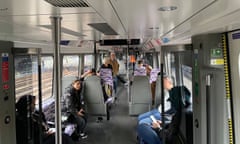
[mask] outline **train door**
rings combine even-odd
[[[163,46],[162,49],[165,64],[164,68],[166,72],[167,73],[173,77],[175,87],[176,86],[184,86],[188,89],[191,94],[191,96],[189,100],[190,104],[187,109],[184,110],[181,120],[180,131],[181,135],[181,139],[183,143],[192,144],[193,131],[192,120],[192,61],[188,59],[190,58],[191,60],[192,54],[192,46],[187,44],[185,45],[181,45]]]
[[[224,144],[228,143],[229,136],[228,123],[228,115],[226,94],[225,83],[224,62],[223,58],[222,39],[222,34],[212,34],[210,35],[205,35],[193,36],[192,40],[194,52],[193,59],[194,64],[193,71],[193,104],[194,140],[194,144]]]
[[[240,137],[238,136],[240,133],[240,128],[239,130],[240,124],[240,104],[239,106],[240,98],[239,92],[240,78],[240,37],[240,31],[235,31],[228,34],[229,50],[229,72],[231,77],[229,77],[229,83],[231,87],[230,92],[230,97],[232,97],[233,111],[234,118],[232,123],[234,124],[235,136],[235,142],[236,144],[240,143]]]
[[[15,106],[14,89],[13,68],[14,68],[13,61],[12,50],[13,44],[12,42],[0,41],[0,53],[1,57],[0,61],[1,65],[0,69],[1,73],[0,82],[0,143],[3,144],[14,144],[16,143],[15,130]]]

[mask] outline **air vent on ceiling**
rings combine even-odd
[[[89,5],[85,2],[83,1],[85,0],[44,0],[47,2],[51,4],[56,7],[89,7]]]
[[[88,24],[88,25],[103,33],[106,35],[118,35],[118,33],[111,28],[107,23],[92,23]]]

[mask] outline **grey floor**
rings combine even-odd
[[[86,132],[88,133],[88,138],[77,143],[80,144],[136,144],[136,131],[137,117],[133,117],[128,115],[128,103],[127,88],[122,85],[118,87],[117,98],[118,96],[118,98],[116,102],[117,103],[112,106],[110,113],[111,116],[109,121],[107,121],[105,117],[103,117],[103,121],[99,123],[97,122],[96,121],[96,117],[91,116],[90,115],[88,120],[89,120],[88,124],[86,128]]]

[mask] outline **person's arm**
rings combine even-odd
[[[84,79],[87,75],[91,74],[91,70],[89,70],[87,71],[80,76],[80,80],[83,81],[84,81]]]
[[[120,66],[117,60],[117,68],[118,66],[117,71],[117,76],[119,74],[119,70]]]
[[[71,87],[67,92],[66,95],[66,104],[67,112],[75,113],[79,112],[78,111],[75,106],[73,102],[73,98],[72,93],[73,92]]]

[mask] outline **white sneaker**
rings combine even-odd
[[[114,102],[113,101],[113,97],[108,98],[105,102],[106,103]]]
[[[80,133],[80,138],[83,139],[87,138],[89,136],[85,133]]]

